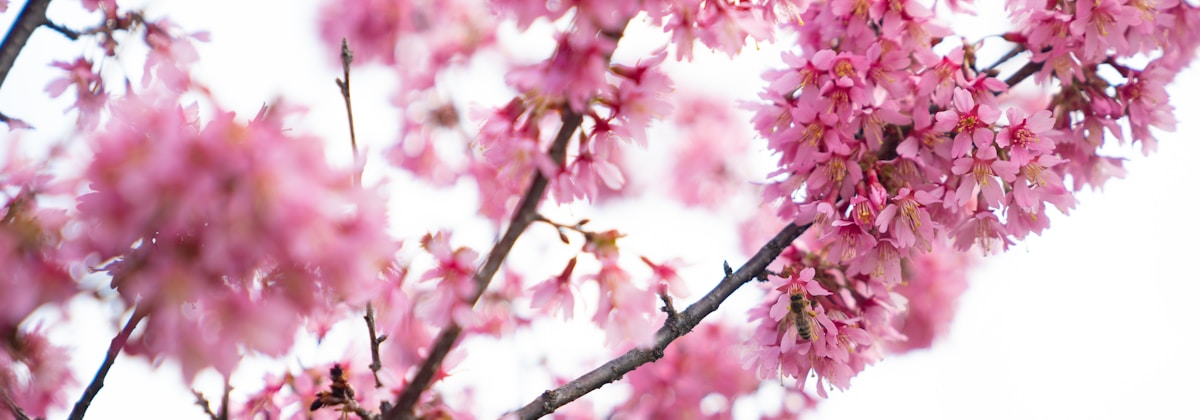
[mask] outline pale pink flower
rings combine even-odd
[[[863,226],[854,222],[844,220],[834,221],[830,231],[820,239],[829,243],[830,251],[830,256],[836,258],[840,261],[847,261],[854,258],[858,255],[871,249],[876,245],[876,238],[865,230]]]
[[[761,18],[761,5],[749,2],[708,2],[692,0],[665,0],[666,7],[661,11],[647,10],[653,20],[664,20],[663,31],[672,34],[672,43],[677,47],[676,60],[691,60],[694,45],[697,40],[709,48],[723,52],[732,57],[739,52],[749,38],[761,41],[770,41],[772,37],[772,26]]]
[[[922,97],[932,94],[930,97],[935,105],[943,106],[950,105],[951,93],[958,97],[956,86],[966,84],[962,71],[964,53],[962,47],[956,47],[946,56],[942,57],[920,54],[914,55],[919,63],[926,67],[917,83],[917,96]],[[969,107],[961,112],[970,111]],[[954,103],[957,107],[957,97]]]
[[[248,124],[236,123],[232,114],[218,112],[212,121],[201,124],[192,113],[176,106],[176,98],[152,91],[137,97],[127,97],[113,104],[113,116],[105,129],[89,138],[96,152],[84,175],[92,191],[79,197],[79,218],[84,234],[79,243],[80,252],[114,262],[102,267],[125,302],[148,311],[146,334],[132,338],[130,348],[153,357],[177,357],[187,377],[210,365],[228,375],[237,363],[241,349],[276,354],[289,347],[300,318],[316,309],[323,296],[333,295],[355,306],[373,295],[376,278],[397,248],[387,235],[384,199],[353,184],[351,173],[328,167],[320,142],[286,136],[276,115],[262,113]],[[237,325],[221,316],[241,313]]]
[[[564,33],[558,35],[558,43],[555,51],[548,60],[512,70],[505,79],[507,83],[519,90],[548,103],[565,100],[575,112],[584,112],[589,101],[608,87],[605,76],[608,72],[608,60],[616,46],[612,40],[604,36],[591,37],[573,36]]]
[[[542,282],[530,289],[530,306],[534,309],[538,309],[552,315],[562,314],[565,320],[573,319],[574,311],[576,286],[571,281],[571,275],[576,265],[577,258],[572,258],[565,267],[561,274]]]
[[[983,210],[977,212],[954,229],[951,233],[955,240],[955,246],[960,251],[968,251],[973,245],[978,244],[984,255],[990,255],[1006,250],[1013,244],[1006,229],[998,219],[995,214],[990,211]]]
[[[1119,53],[1128,53],[1128,46],[1124,36],[1128,28],[1142,23],[1139,11],[1120,0],[1096,0],[1080,2],[1075,5],[1075,19],[1070,26],[1071,35],[1083,39],[1081,54],[1082,59],[1094,62],[1101,61],[1108,50],[1114,49]]]
[[[935,340],[948,333],[957,308],[959,298],[967,288],[967,272],[977,261],[970,254],[956,251],[938,242],[931,252],[917,254],[906,260],[904,266],[908,274],[905,282],[896,288],[896,292],[908,299],[908,311],[895,319],[895,323],[907,340],[890,342],[887,349],[894,353],[904,353],[910,351],[929,348]]]
[[[1142,142],[1142,153],[1147,154],[1156,149],[1156,140],[1150,131],[1150,127],[1166,131],[1174,131],[1176,127],[1176,120],[1173,113],[1174,109],[1170,104],[1166,86],[1174,77],[1174,73],[1165,68],[1156,60],[1141,71],[1135,71],[1127,84],[1118,87],[1117,91],[1122,102],[1128,110],[1129,121],[1133,142]]]
[[[891,235],[895,238],[897,246],[901,248],[917,247],[924,250],[928,249],[930,240],[934,237],[934,224],[926,207],[939,201],[937,197],[925,191],[920,190],[914,191],[909,188],[905,187],[900,189],[878,216],[876,223],[881,233],[887,233],[891,228]]]
[[[653,363],[645,365],[627,375],[626,379],[637,398],[630,398],[615,409],[614,415],[626,418],[724,418],[731,416],[734,401],[740,397],[751,394],[758,389],[759,381],[755,371],[741,368],[738,358],[730,356],[728,349],[740,347],[743,341],[737,331],[723,324],[705,323],[675,342],[666,351],[663,358]],[[703,409],[702,401],[711,401],[718,396],[724,403],[714,413]]]
[[[955,204],[961,207],[970,207],[966,204],[975,197],[976,192],[981,192],[984,199],[984,203],[994,208],[998,207],[1005,195],[1000,179],[1011,180],[1017,173],[1019,168],[1016,163],[999,159],[994,148],[990,147],[985,147],[977,150],[974,156],[962,157],[954,161],[953,174],[963,176],[955,194]]]
[[[586,279],[595,280],[599,287],[600,295],[597,309],[592,319],[594,323],[606,332],[606,340],[610,345],[621,346],[625,345],[643,347],[653,345],[654,335],[661,316],[655,308],[656,295],[645,290],[634,284],[631,276],[616,264],[604,263],[598,273],[586,276]]]
[[[55,345],[48,340],[41,325],[26,331],[0,329],[6,335],[0,346],[0,391],[28,415],[43,419],[51,410],[64,408],[68,402],[61,390],[65,387],[76,387],[79,381],[72,374],[69,364],[71,358],[67,348]],[[10,412],[10,408],[0,400],[0,410],[7,416]]]
[[[79,57],[74,63],[60,62],[56,61],[51,65],[66,71],[67,75],[50,83],[46,88],[51,97],[57,97],[64,93],[68,87],[74,87],[76,92],[76,99],[72,107],[79,111],[77,124],[86,129],[95,127],[99,119],[99,114],[108,100],[108,95],[100,75],[93,71],[91,61]]]

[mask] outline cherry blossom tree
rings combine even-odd
[[[16,15],[0,49],[1,85],[33,34],[48,31],[88,48],[70,60],[39,63],[56,78],[28,103],[69,97],[71,129],[48,144],[33,144],[27,108],[0,109],[7,142],[1,170],[0,267],[0,414],[27,420],[70,408],[69,418],[83,418],[120,354],[178,367],[186,390],[208,371],[225,382],[220,395],[195,391],[197,410],[213,419],[294,417],[379,419],[470,417],[475,399],[496,383],[451,387],[457,363],[486,352],[489,340],[506,340],[556,322],[603,333],[603,355],[587,373],[559,372],[545,362],[546,389],[505,414],[516,418],[595,416],[584,395],[619,380],[632,391],[610,414],[635,418],[729,418],[737,401],[752,398],[763,386],[783,387],[783,396],[760,408],[762,417],[798,418],[885,356],[926,348],[947,331],[972,264],[1049,228],[1050,215],[1074,210],[1078,192],[1124,174],[1123,160],[1101,152],[1104,145],[1129,143],[1147,154],[1176,123],[1167,86],[1194,59],[1200,40],[1200,6],[1181,0],[1006,1],[1013,30],[981,36],[955,33],[948,21],[974,11],[971,2],[831,0],[684,1],[370,0],[324,1],[317,22],[322,49],[338,76],[323,89],[340,94],[345,130],[335,135],[304,132],[305,108],[286,97],[265,99],[255,115],[235,114],[193,70],[204,63],[196,48],[211,35],[115,0],[55,1],[54,6],[80,9],[92,24],[64,24],[49,10],[50,0],[30,0],[19,8],[0,0],[0,12]],[[661,206],[706,214],[735,227],[744,258],[694,262],[622,227],[613,209]],[[710,49],[733,59],[763,47],[779,52],[779,64],[760,74],[736,75],[758,81],[757,100],[735,103],[683,84],[678,69]],[[72,374],[69,360],[102,356],[74,353],[52,339],[47,313],[69,319],[71,303],[82,299],[108,305],[119,329],[93,378]],[[394,130],[384,140],[360,138],[363,108],[354,94],[382,88],[350,82],[361,70],[384,74]],[[344,355],[262,373],[252,384],[233,380],[260,359],[289,360],[298,346],[320,344],[351,323],[357,332]],[[466,209],[472,220],[450,226],[418,225],[395,214],[421,207]],[[507,99],[490,103],[453,88],[485,72]],[[710,316],[737,294],[751,303],[734,316]]]

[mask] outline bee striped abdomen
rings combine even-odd
[[[799,337],[805,340],[812,340],[812,327],[809,316],[809,302],[800,294],[794,294],[790,296],[790,307]]]

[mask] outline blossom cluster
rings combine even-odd
[[[219,113],[209,122],[200,122],[197,106],[183,108],[173,94],[125,96],[111,105],[112,119],[90,139],[95,153],[83,176],[90,190],[79,198],[77,219],[85,232],[75,250],[93,261],[108,262],[101,267],[125,303],[147,313],[147,331],[130,342],[131,351],[179,357],[187,378],[209,365],[228,375],[241,357],[239,347],[276,356],[289,349],[296,329],[305,316],[334,308],[334,301],[359,306],[370,297],[381,269],[388,264],[397,248],[387,234],[382,196],[353,184],[351,171],[332,168],[325,161],[322,144],[311,138],[288,135],[281,124],[282,115],[264,110],[250,123],[239,123],[232,113]]]
[[[802,248],[771,281],[776,290],[764,307],[751,311],[751,319],[761,323],[756,336],[759,346],[749,360],[766,376],[778,370],[803,382],[814,371],[822,395],[824,382],[844,390],[851,376],[879,358],[884,348],[909,349],[927,345],[961,287],[961,270],[926,267],[945,281],[912,280],[926,253],[942,253],[940,241],[951,241],[960,252],[977,246],[989,254],[1048,227],[1047,209],[1052,206],[1064,214],[1075,206],[1074,191],[1121,173],[1120,160],[1097,154],[1107,135],[1125,139],[1119,122],[1125,122],[1133,141],[1152,151],[1155,142],[1149,127],[1171,130],[1175,124],[1163,86],[1189,61],[1199,39],[1189,23],[1200,16],[1200,10],[1183,2],[1128,2],[1107,0],[1078,2],[1009,1],[1008,6],[1020,29],[1002,36],[1014,51],[1001,62],[1026,52],[1024,65],[1002,80],[1000,67],[981,68],[976,61],[983,43],[957,42],[929,9],[914,1],[870,2],[839,1],[813,2],[802,15],[797,52],[784,52],[785,69],[765,73],[769,85],[754,108],[756,127],[780,160],[763,198],[780,203],[780,216],[810,227]],[[1024,101],[1009,89],[1034,73],[1036,81],[1058,86],[1048,103]],[[811,317],[812,338],[797,338],[785,324],[797,317]],[[909,324],[902,321],[909,295],[920,298],[920,312],[909,313]],[[1137,68],[1138,54],[1162,54]],[[1102,78],[1100,69],[1116,70],[1120,79]],[[798,300],[807,304],[799,314],[792,304]],[[933,47],[954,47],[939,55]],[[930,298],[943,301],[930,308]]]
[[[658,121],[671,121],[688,143],[670,150],[666,176],[651,180],[670,189],[669,199],[715,211],[749,188],[731,156],[749,150],[749,136],[723,104],[676,92],[666,59],[691,60],[700,46],[735,57],[747,45],[787,40],[781,69],[768,71],[750,123],[777,161],[761,190],[761,210],[743,228],[747,238],[780,219],[807,229],[762,275],[766,291],[743,327],[706,322],[664,352],[662,361],[627,374],[635,396],[616,408],[620,417],[722,418],[768,379],[790,384],[779,418],[795,417],[823,397],[887,354],[925,348],[946,331],[972,261],[963,251],[997,252],[1048,227],[1050,207],[1065,214],[1075,206],[1074,192],[1122,174],[1121,160],[1099,154],[1108,137],[1154,149],[1156,132],[1176,125],[1165,87],[1193,58],[1200,43],[1200,8],[1182,0],[1006,1],[1017,30],[977,42],[955,36],[934,10],[915,0],[570,0],[554,2],[522,0],[359,0],[326,2],[319,22],[322,39],[336,47],[347,37],[360,61],[394,68],[400,87],[392,97],[403,126],[384,163],[440,188],[473,182],[480,216],[497,228],[545,222],[578,251],[530,282],[510,266],[493,282],[480,267],[501,265],[505,256],[456,243],[455,230],[435,230],[412,240],[414,261],[400,262],[401,242],[389,236],[383,187],[361,186],[361,168],[336,168],[325,161],[323,140],[290,132],[285,121],[293,112],[274,105],[247,122],[222,109],[188,71],[198,58],[193,42],[207,37],[121,7],[113,0],[84,0],[85,9],[103,15],[103,24],[78,33],[95,39],[106,57],[117,57],[130,33],[149,48],[139,83],[126,79],[121,90],[99,73],[103,58],[81,57],[51,64],[63,76],[45,88],[54,98],[72,91],[88,160],[61,185],[12,156],[0,170],[0,264],[12,273],[0,280],[0,408],[14,404],[38,416],[65,402],[56,387],[73,382],[63,350],[47,340],[43,329],[23,324],[41,304],[61,305],[79,292],[84,276],[106,277],[133,322],[144,322],[122,351],[178,361],[188,382],[209,367],[229,378],[245,354],[285,355],[302,327],[321,339],[349,314],[367,308],[373,360],[362,351],[336,362],[369,410],[415,384],[414,372],[431,366],[432,378],[419,391],[449,376],[466,351],[434,349],[439,339],[507,335],[541,315],[571,318],[586,310],[614,352],[654,345],[659,326],[678,327],[677,298],[687,298],[678,259],[653,259],[617,246],[625,233],[556,223],[539,213],[537,204],[578,205],[624,194],[633,172],[627,150],[652,144],[648,129]],[[325,386],[332,363],[266,377],[265,386],[229,410],[239,416],[301,416]],[[485,51],[500,51],[512,100],[466,112],[445,87]],[[641,56],[622,55],[627,27],[641,23],[661,29],[666,43]],[[503,33],[549,28],[545,51],[504,51]],[[417,415],[460,417],[435,389],[417,398]],[[74,196],[74,207],[63,212],[43,206],[44,193]],[[1027,80],[1047,87],[1044,95],[1028,99],[1016,85]],[[1012,50],[986,68],[977,62],[998,45]],[[943,9],[963,13],[970,2],[948,1]],[[319,410],[312,417],[334,418],[334,410]],[[444,361],[423,365],[441,350]]]

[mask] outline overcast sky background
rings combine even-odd
[[[1127,147],[1110,150],[1129,157],[1127,178],[1110,181],[1102,193],[1082,192],[1071,216],[1054,215],[1048,233],[1022,242],[1003,255],[989,258],[974,272],[951,333],[931,350],[889,359],[856,376],[848,393],[834,393],[813,418],[828,419],[1195,418],[1195,392],[1200,389],[1200,361],[1194,355],[1200,335],[1197,299],[1200,226],[1196,214],[1200,204],[1194,180],[1200,133],[1200,74],[1193,68],[1180,76],[1170,90],[1180,124],[1176,133],[1161,133],[1159,151],[1147,158]],[[189,30],[211,30],[212,43],[201,46],[201,61],[195,73],[215,89],[225,106],[248,118],[265,102],[279,95],[311,106],[310,116],[297,129],[336,139],[344,136],[344,111],[332,79],[340,74],[315,37],[316,1],[242,1],[153,1],[152,15],[166,14]],[[156,372],[139,360],[123,357],[115,365],[88,418],[203,418],[190,395],[179,388],[177,369],[171,365]],[[43,28],[34,35],[0,92],[0,111],[31,122],[48,139],[67,132],[59,113],[70,101],[47,101],[42,92],[52,75],[44,63],[77,55],[80,47]],[[107,322],[83,315],[111,310],[83,302],[74,307],[77,330],[58,335],[77,349],[73,366],[82,382],[91,378],[114,331]],[[384,99],[391,86],[382,70],[354,73],[356,125],[361,138],[387,140],[395,130],[393,110],[358,105]],[[752,98],[759,88],[759,67],[778,58],[760,52],[735,65],[723,65],[720,58],[699,57],[696,72],[679,83],[728,86],[733,96]],[[462,378],[506,378],[524,367],[517,353],[539,341],[536,337],[488,350],[494,358],[469,360],[463,367]],[[705,243],[703,232],[678,232],[674,223],[645,226],[646,212],[620,226],[674,243]],[[511,409],[535,397],[540,389],[515,386],[500,390],[480,408],[490,413]],[[978,18],[956,21],[955,25],[985,34],[1002,32],[1000,13],[983,11]],[[681,250],[710,274],[727,250]],[[90,20],[70,20],[77,2],[60,0],[51,5],[51,18],[85,25]],[[337,358],[339,349],[311,348],[312,358]],[[22,5],[15,1],[0,20],[6,28]],[[481,368],[498,360],[511,362],[496,375]],[[219,388],[211,374],[201,381],[200,388],[216,392]],[[453,213],[427,217],[466,217]],[[597,344],[583,339],[580,346]]]

